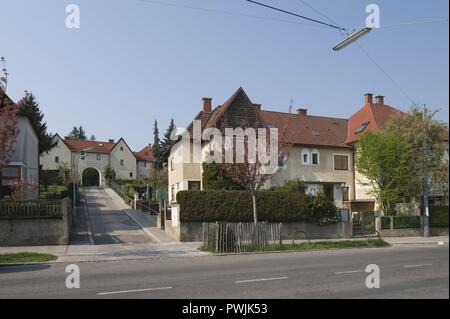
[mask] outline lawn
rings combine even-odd
[[[0,264],[17,263],[42,262],[57,260],[57,257],[53,255],[49,254],[35,253],[22,252],[20,253],[4,254],[0,254]]]
[[[346,240],[340,241],[318,242],[309,242],[289,244],[277,245],[270,245],[265,247],[264,251],[281,251],[296,250],[300,251],[315,250],[340,249],[351,248],[367,248],[386,247],[390,244],[381,239],[373,239],[371,240]],[[252,249],[251,247],[247,247],[246,252],[253,252],[260,251],[262,250]],[[199,248],[202,251],[210,251],[207,247],[203,246]]]
[[[40,188],[40,198],[43,199],[58,199],[66,197],[68,195],[67,192],[68,191],[66,186],[64,185],[49,185],[46,190],[42,185]]]

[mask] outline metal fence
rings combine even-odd
[[[64,206],[70,206],[70,202],[67,200],[51,200],[17,201],[2,200],[0,203],[0,219],[16,219],[41,218],[39,219],[48,218],[53,218],[62,219]]]
[[[203,236],[203,245],[207,250],[222,253],[236,253],[254,251],[263,251],[273,247],[281,247],[282,243],[281,238],[281,224],[275,223],[266,223],[264,222],[256,224],[252,223],[208,223],[204,222],[202,226]]]
[[[421,228],[422,223],[422,219],[421,216],[385,216],[381,217],[381,230],[398,229],[414,229]]]
[[[156,205],[153,205],[146,201],[136,198],[129,197],[126,193],[126,192],[123,186],[112,181],[108,182],[109,187],[119,195],[127,204],[136,209],[141,210],[141,212],[147,212],[151,214],[154,214],[158,215],[159,213],[159,209],[157,209]]]

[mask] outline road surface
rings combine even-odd
[[[131,244],[136,244],[152,242],[151,238],[144,233],[136,223],[119,208],[103,188],[93,187],[88,187],[85,189],[86,193],[86,200],[88,207],[88,212],[92,229],[93,237],[95,245],[118,244],[128,243]]]
[[[67,273],[65,263],[58,263],[22,266],[0,266],[0,298],[199,298],[449,298],[449,250],[447,245],[443,246],[432,245],[416,246],[402,247],[303,252],[173,258],[149,259],[104,262],[88,262],[78,263],[81,275],[79,289],[67,289],[65,285]],[[368,289],[365,284],[367,274],[364,269],[370,264],[377,264],[380,268],[380,288]]]

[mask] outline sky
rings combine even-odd
[[[201,109],[201,97],[212,97],[214,106],[221,104],[242,86],[254,103],[260,103],[265,110],[288,112],[292,98],[293,110],[303,106],[312,115],[347,118],[362,106],[364,93],[371,92],[375,95],[384,95],[386,103],[407,112],[412,102],[426,104],[430,109],[439,110],[436,118],[449,122],[449,51],[448,0],[398,0],[259,0],[264,3],[327,22],[316,10],[349,29],[364,26],[367,15],[366,6],[374,2],[380,9],[381,27],[358,41],[359,46],[354,44],[336,53],[331,48],[343,39],[337,30],[312,23],[240,0],[39,0],[0,0],[0,56],[6,57],[9,74],[8,94],[17,102],[27,89],[37,97],[51,132],[66,135],[74,125],[82,125],[89,135],[93,134],[100,140],[124,138],[133,150],[138,150],[153,142],[153,122],[157,118],[161,134],[165,131],[172,117],[178,127],[185,127]],[[66,29],[66,7],[76,3],[80,9],[80,28]],[[402,24],[432,20],[438,22],[422,24]],[[312,5],[316,11],[302,3]]]

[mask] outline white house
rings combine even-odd
[[[17,115],[19,131],[14,147],[15,151],[10,161],[6,167],[2,169],[2,173],[0,179],[0,185],[7,186],[14,180],[21,180],[38,185],[39,181],[39,149],[38,136],[36,131],[27,115],[20,112]],[[37,197],[37,187],[33,191],[29,191],[26,195],[29,200]],[[5,93],[4,106],[13,102]]]
[[[138,152],[133,152],[122,137],[116,143],[112,138],[107,141],[74,140],[67,137],[63,138],[56,133],[55,137],[57,144],[49,153],[41,155],[41,165],[43,170],[58,172],[61,168],[68,171],[76,172],[80,183],[85,186],[92,185],[105,185],[104,171],[107,166],[111,167],[115,172],[115,178],[127,180],[148,177],[143,169],[138,169],[138,164],[144,162],[146,166],[150,167],[146,160],[151,161],[152,155],[145,157],[145,152],[152,152],[149,146]]]

